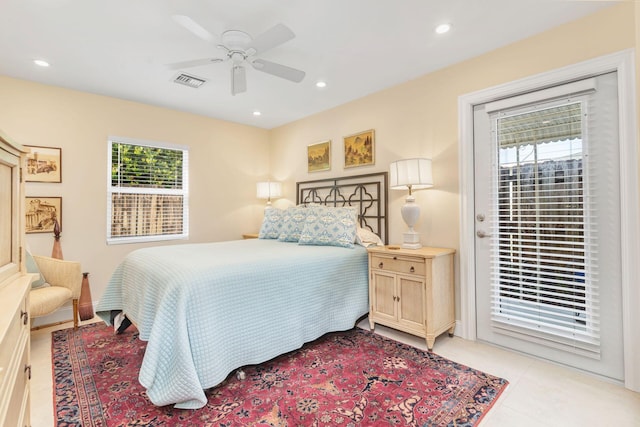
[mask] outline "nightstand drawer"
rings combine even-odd
[[[371,268],[373,268],[401,273],[423,275],[425,274],[425,264],[423,258],[416,258],[396,256],[391,257],[376,255],[371,256],[372,263]]]

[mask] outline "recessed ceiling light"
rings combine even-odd
[[[38,59],[37,59],[33,61],[35,64],[41,67],[49,67],[50,64],[46,61]]]
[[[261,112],[259,111],[254,111],[253,114],[255,116],[260,116],[261,114]]]
[[[443,34],[447,32],[451,29],[451,25],[447,23],[446,23],[438,25],[435,29],[435,32],[439,34]]]
[[[324,81],[320,81],[316,82],[316,87],[321,88],[325,88],[327,85],[328,84]]]

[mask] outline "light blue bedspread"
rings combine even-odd
[[[356,320],[368,312],[368,274],[366,249],[357,245],[352,249],[323,246],[304,246],[272,240],[253,239],[214,243],[175,245],[135,250],[117,267],[97,308],[97,313],[108,323],[110,310],[123,310],[139,329],[141,339],[148,342],[139,377],[151,401],[156,405],[174,404],[178,408],[199,409],[207,403],[204,390],[220,383],[236,368],[266,361],[280,354],[296,349],[328,332],[352,328]]]

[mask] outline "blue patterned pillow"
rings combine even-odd
[[[305,220],[309,209],[305,207],[289,207],[284,213],[283,225],[281,233],[278,238],[279,241],[290,242],[298,242],[305,225]]]
[[[263,239],[276,239],[280,236],[283,224],[284,211],[280,209],[276,208],[269,208],[264,210],[264,216],[258,238]]]
[[[342,247],[353,248],[356,232],[356,212],[355,208],[345,207],[310,207],[305,222],[305,226],[299,240],[299,245],[305,245],[338,246]]]

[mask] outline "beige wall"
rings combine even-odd
[[[416,193],[417,202],[421,205],[422,212],[417,229],[421,234],[423,245],[459,248],[460,205],[458,159],[458,96],[636,46],[634,3],[626,3],[600,12],[533,37],[406,83],[273,130],[270,135],[272,175],[286,181],[285,190],[289,199],[295,201],[294,181],[387,170],[389,163],[400,158],[425,156],[433,159],[434,188]],[[374,166],[344,170],[341,156],[343,136],[371,128],[376,131],[376,158]],[[306,145],[325,139],[332,139],[332,169],[327,172],[308,174],[305,166]],[[406,228],[399,214],[406,192],[390,191],[390,242],[401,242],[401,234]],[[459,319],[459,291],[455,309]],[[279,201],[277,205],[285,206],[287,201]]]
[[[638,63],[638,58],[640,58],[640,6],[635,7],[635,46],[636,68],[636,106],[637,110],[636,135],[640,135],[640,68],[637,63]],[[637,142],[638,146],[638,151],[640,154],[640,138]],[[640,155],[638,161],[638,170],[640,170]],[[639,175],[639,189],[640,187],[640,173]]]
[[[26,183],[26,196],[61,196],[63,201],[61,240],[64,258],[81,261],[83,270],[88,272],[93,300],[99,299],[113,270],[128,252],[149,244],[106,245],[107,139],[109,135],[182,144],[190,147],[190,242],[198,242],[239,239],[242,233],[256,230],[260,223],[263,205],[255,196],[256,181],[268,178],[268,131],[256,128],[121,100],[8,78],[0,76],[0,128],[15,141],[25,145],[62,147],[62,184]],[[27,234],[26,241],[33,253],[51,255],[53,234]],[[186,243],[181,239],[170,243]]]

